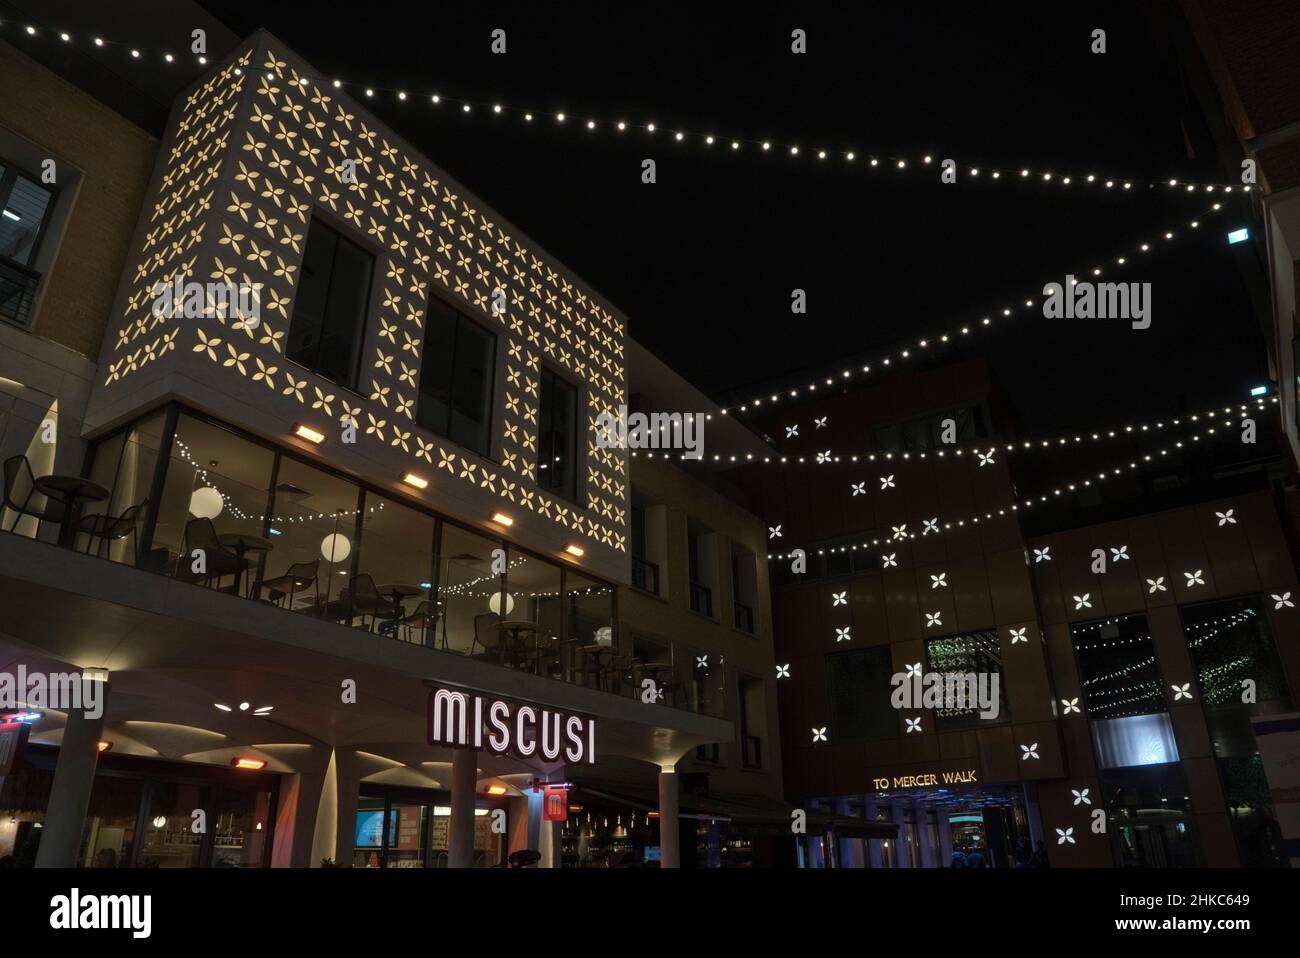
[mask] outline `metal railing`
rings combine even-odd
[[[25,327],[30,325],[34,308],[36,292],[41,278],[40,273],[0,256],[0,317]]]

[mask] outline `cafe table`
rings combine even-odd
[[[34,484],[37,490],[49,498],[57,499],[65,509],[58,540],[60,546],[71,547],[76,527],[72,520],[74,509],[78,501],[102,501],[110,496],[109,490],[103,486],[88,479],[76,476],[52,474],[34,479]]]
[[[239,594],[242,579],[246,565],[246,554],[250,552],[268,552],[274,550],[274,544],[269,540],[263,537],[246,533],[222,533],[217,536],[219,544],[234,549],[240,560],[240,570],[236,573],[235,586],[235,593]]]

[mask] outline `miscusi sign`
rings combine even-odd
[[[521,758],[561,759],[570,764],[595,765],[596,722],[594,718],[529,704],[519,704],[460,691],[441,688],[430,690],[428,702],[428,744],[462,748],[485,749],[497,755],[509,754]]]

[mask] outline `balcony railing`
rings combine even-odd
[[[639,557],[633,556],[631,568],[631,580],[633,587],[656,595],[660,594],[659,565]]]
[[[0,256],[0,316],[9,321],[25,327],[30,325],[34,308],[36,291],[42,274]]]
[[[733,602],[734,608],[734,623],[736,628],[747,633],[753,634],[754,630],[754,612],[753,608],[738,601]]]
[[[694,581],[690,582],[690,609],[710,617],[713,615],[712,606],[712,594],[710,588]]]

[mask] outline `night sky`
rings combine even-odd
[[[264,25],[328,75],[411,92],[406,104],[383,92],[367,104],[403,135],[594,286],[631,318],[631,334],[709,394],[731,402],[873,358],[893,345],[979,317],[1126,253],[1197,216],[1214,198],[1144,185],[1170,178],[1229,181],[1208,146],[1200,107],[1190,98],[1170,37],[1143,3],[1034,4],[843,4],[545,3],[352,4],[335,12],[317,3],[210,1],[202,5],[240,35]],[[1153,283],[1153,326],[1136,332],[1124,321],[1024,319],[966,348],[987,358],[1030,434],[1158,415],[1238,399],[1267,376],[1264,347],[1242,277],[1257,248],[1226,245],[1227,230],[1254,223],[1240,200],[1186,241],[1106,279]],[[1009,177],[969,179],[967,169],[983,165],[1135,180],[1128,193]],[[432,93],[537,110],[539,122],[428,105]],[[671,130],[773,141],[773,152],[675,145]],[[961,175],[954,186],[918,166],[925,152],[957,160]],[[864,165],[871,155],[907,157],[911,172]],[[616,119],[659,124],[658,134],[613,131]],[[789,296],[795,287],[808,291],[808,315],[792,317]],[[818,148],[857,151],[858,162],[814,159]],[[793,28],[807,30],[808,54],[789,52]],[[1107,30],[1108,53],[1089,52],[1092,29]],[[490,53],[491,30],[507,31],[507,54]],[[644,158],[657,161],[658,183],[639,180]]]

